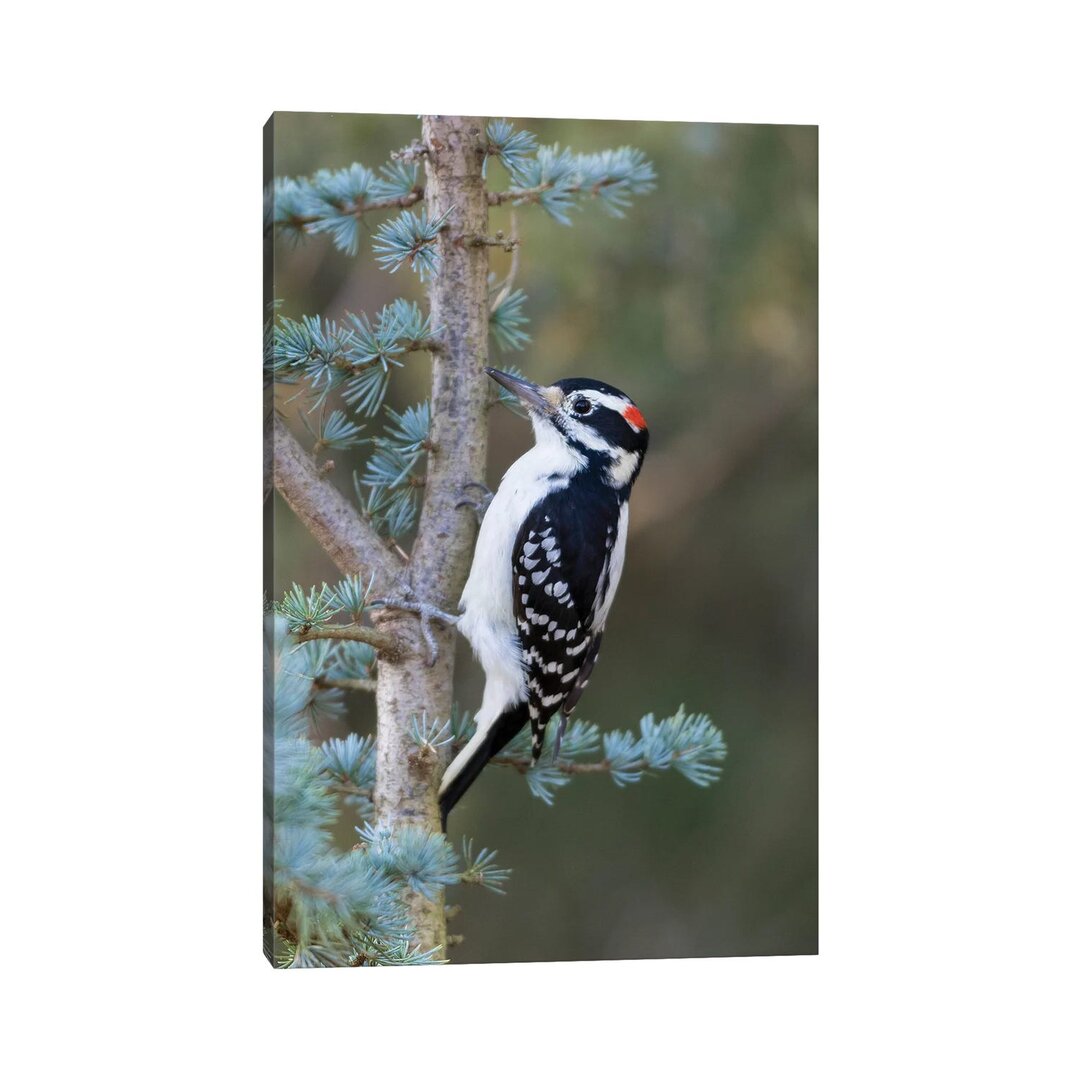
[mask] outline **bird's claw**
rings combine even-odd
[[[473,481],[463,484],[463,491],[472,488],[477,488],[482,493],[475,499],[468,498],[460,500],[454,508],[470,508],[481,522],[494,495],[484,483]]]
[[[552,750],[552,762],[558,761],[562,741],[567,725],[567,717],[565,714],[560,717],[556,730]]]
[[[435,605],[416,599],[414,590],[406,583],[402,583],[399,593],[370,602],[368,607],[381,607],[407,611],[417,615],[420,619],[421,631],[428,649],[427,667],[433,667],[438,657],[438,647],[431,624],[435,619],[454,627],[460,619],[460,615],[453,615],[442,610]]]

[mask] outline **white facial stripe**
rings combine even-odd
[[[629,479],[638,463],[639,455],[611,445],[588,423],[578,419],[572,411],[572,402],[579,398],[587,399],[596,406],[610,409],[620,414],[633,403],[625,396],[590,389],[571,392],[565,399],[560,422],[572,440],[587,449],[608,455],[613,462],[608,471],[610,483],[622,487]],[[568,447],[558,447],[561,440],[552,426],[539,416],[533,414],[532,419],[538,447],[543,447],[553,458],[559,456],[560,449],[566,458],[557,472],[564,475],[572,475],[586,464],[581,455]],[[638,427],[626,421],[635,432],[640,431]]]
[[[620,449],[614,455],[612,463],[607,469],[607,473],[612,485],[616,487],[623,487],[629,482],[639,462],[639,453]]]
[[[624,395],[611,394],[596,390],[583,390],[574,392],[566,398],[565,404],[569,405],[577,398],[586,398],[597,406],[610,409],[621,415],[627,407],[633,405],[632,401]],[[642,428],[623,416],[624,420],[635,433],[639,433]],[[602,449],[589,442],[587,438],[582,437],[579,441],[593,449]],[[564,413],[574,419],[572,408],[567,408]]]
[[[573,396],[578,396],[586,398],[599,406],[608,408],[620,413],[630,402],[629,398],[595,390],[583,390],[574,392]]]

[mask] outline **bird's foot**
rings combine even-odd
[[[435,605],[419,600],[411,586],[402,582],[399,592],[390,596],[371,601],[368,606],[407,611],[417,615],[420,619],[421,631],[428,649],[428,667],[434,666],[438,655],[438,647],[431,625],[436,620],[455,627],[461,617],[444,611]]]
[[[560,717],[556,730],[552,750],[552,763],[557,762],[559,757],[562,741],[567,725],[568,716],[564,715]]]
[[[488,507],[494,496],[490,489],[483,483],[471,481],[463,485],[463,493],[470,488],[479,489],[480,494],[475,498],[464,498],[456,504],[456,508],[468,508],[473,510],[477,517],[478,521],[482,521]]]

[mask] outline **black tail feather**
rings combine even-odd
[[[449,813],[476,779],[488,762],[504,748],[525,725],[529,718],[527,703],[523,702],[503,713],[491,726],[483,742],[440,797],[440,808],[442,827],[445,833]]]

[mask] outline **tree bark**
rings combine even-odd
[[[429,220],[451,211],[437,243],[442,265],[428,287],[432,322],[440,334],[442,347],[433,354],[431,441],[424,501],[409,567],[409,579],[418,599],[455,611],[469,568],[478,525],[472,512],[456,505],[465,497],[464,484],[485,478],[488,388],[483,370],[487,362],[488,322],[488,248],[471,242],[488,231],[488,204],[482,173],[485,142],[483,121],[477,117],[424,116],[421,135],[427,150],[425,200]],[[400,659],[380,658],[376,692],[378,714],[376,816],[383,826],[418,825],[436,833],[441,828],[437,802],[438,783],[447,757],[421,752],[409,735],[413,716],[448,719],[453,701],[454,630],[438,623],[433,629],[438,648],[435,664],[430,668],[416,616],[391,610],[379,614],[378,625],[403,640]],[[417,946],[426,949],[446,944],[446,924],[442,895],[431,902],[416,892],[409,897]]]
[[[454,611],[469,569],[478,527],[471,510],[458,507],[469,481],[483,480],[486,465],[488,388],[485,373],[488,338],[488,247],[472,242],[488,233],[488,200],[482,175],[485,141],[482,118],[425,116],[422,123],[427,179],[424,196],[429,220],[451,211],[437,243],[442,265],[428,288],[432,322],[442,340],[433,355],[430,446],[424,501],[411,559],[405,564],[376,534],[354,508],[319,472],[314,462],[282,423],[274,422],[273,475],[275,486],[343,573],[375,575],[375,595],[393,593],[407,582],[420,600]],[[447,720],[453,704],[454,631],[438,623],[432,628],[439,651],[432,666],[416,615],[389,607],[371,613],[378,632],[391,635],[396,647],[379,652],[376,683],[377,725],[375,807],[378,823],[395,831],[406,825],[441,831],[436,791],[449,751],[439,755],[418,748],[409,731],[414,717]],[[433,902],[416,891],[407,893],[416,947],[446,949],[446,918],[441,892]]]

